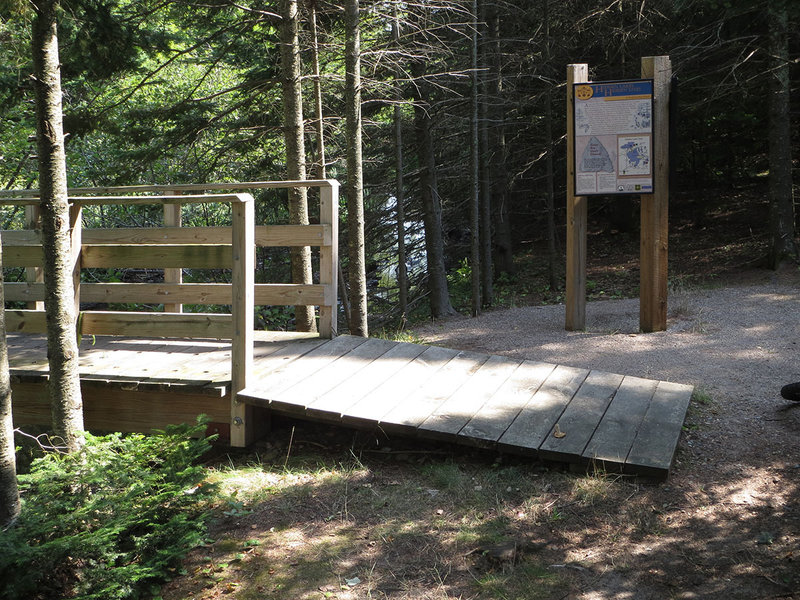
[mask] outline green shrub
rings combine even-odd
[[[29,474],[20,476],[23,508],[16,526],[0,534],[0,596],[6,600],[43,598],[120,599],[146,596],[151,587],[165,580],[188,550],[202,542],[205,522],[204,501],[211,490],[204,482],[205,468],[194,463],[209,447],[209,441],[202,436],[205,425],[176,426],[152,436],[115,434],[99,437],[87,434],[86,445],[82,451],[71,455],[49,454],[34,461]]]
[[[453,305],[457,310],[468,310],[471,305],[471,300],[472,294],[471,285],[472,269],[467,258],[463,258],[459,264],[459,267],[451,271],[447,276],[450,298]]]

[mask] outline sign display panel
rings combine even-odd
[[[653,194],[653,158],[651,153],[653,133],[652,119],[653,80],[642,80],[576,83],[573,92],[574,106],[575,196],[621,194]]]

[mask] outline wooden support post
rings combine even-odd
[[[338,301],[337,303],[338,252],[338,182],[330,179],[327,184],[320,187],[320,223],[330,226],[330,240],[326,240],[320,247],[320,283],[325,286],[325,303],[320,305],[319,322],[320,337],[334,338],[337,334]]]
[[[254,330],[255,216],[253,196],[246,194],[239,194],[241,200],[232,203],[232,317],[233,323],[232,342],[231,389],[231,445],[235,447],[244,447],[254,440],[256,433],[255,408],[244,404],[238,400],[238,394],[246,387],[253,363]]]
[[[586,296],[586,269],[588,204],[586,196],[575,196],[574,121],[573,84],[588,81],[588,64],[569,64],[567,68],[567,231],[566,258],[566,308],[565,329],[571,331],[585,329]]]
[[[41,231],[40,217],[41,213],[39,206],[33,205],[25,205],[25,228],[31,230],[37,230]],[[30,283],[42,283],[44,279],[42,267],[25,267],[26,281]],[[26,309],[39,310],[44,310],[44,301],[27,302]]]
[[[181,214],[181,209],[182,205],[179,202],[174,204],[165,204],[163,208],[164,212],[164,227],[180,227],[182,223]],[[164,271],[164,283],[182,283],[182,268],[166,268]],[[181,303],[168,303],[164,302],[164,312],[171,312],[180,313],[184,310]],[[167,191],[164,195],[180,195],[181,191]]]
[[[641,70],[642,78],[654,79],[653,94],[653,136],[651,154],[654,160],[653,167],[654,194],[642,196],[641,207],[640,271],[640,329],[644,332],[664,331],[667,327],[668,246],[669,166],[669,97],[672,72],[669,56],[642,57]]]

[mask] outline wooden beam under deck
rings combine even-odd
[[[693,387],[558,365],[413,344],[343,336],[328,341],[305,334],[260,333],[256,339],[252,374],[239,398],[251,406],[299,418],[349,426],[376,428],[390,434],[442,440],[581,466],[595,464],[614,471],[659,478],[668,476]],[[225,427],[230,417],[230,344],[219,340],[146,339],[84,336],[81,348],[81,373],[86,402],[86,423],[91,428],[131,431],[161,428],[168,422],[193,421],[201,411]],[[44,337],[11,333],[9,343],[14,392],[15,422],[50,422],[42,386],[46,373]]]

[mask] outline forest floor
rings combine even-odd
[[[638,254],[638,241],[608,230],[591,231],[589,277],[599,301],[588,303],[586,332],[563,331],[563,305],[531,305],[527,298],[506,296],[506,307],[472,319],[463,317],[417,326],[413,333],[425,342],[692,384],[696,387],[670,477],[666,482],[651,483],[600,472],[572,474],[557,466],[450,446],[425,444],[361,432],[276,420],[271,437],[248,452],[215,459],[211,465],[222,494],[206,547],[192,552],[181,575],[162,589],[163,599],[427,599],[568,600],[696,598],[742,599],[800,598],[800,405],[779,398],[780,386],[800,378],[800,270],[793,264],[776,273],[763,270],[755,259],[765,252],[765,236],[749,229],[764,222],[752,206],[707,211],[705,225],[676,214],[671,235],[671,281],[668,331],[640,335],[635,283],[624,287],[636,265],[620,263]],[[531,289],[541,289],[541,282],[531,280]]]

